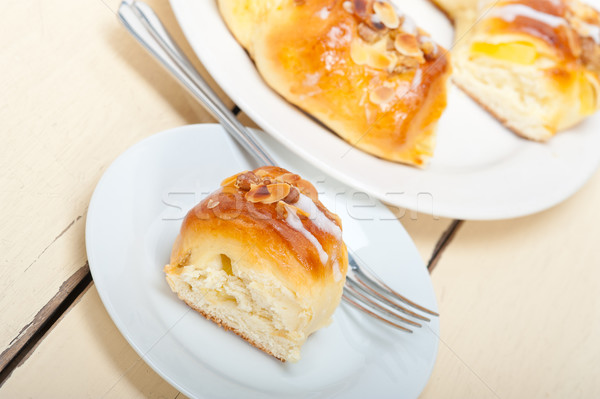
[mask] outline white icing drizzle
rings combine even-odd
[[[511,4],[498,8],[493,8],[490,14],[491,16],[500,18],[508,22],[512,22],[519,16],[521,16],[536,20],[554,28],[561,26],[570,26],[565,18],[553,15],[539,11],[527,6],[519,4]],[[579,32],[584,36],[591,38],[596,44],[600,45],[600,26],[592,25],[581,21],[581,25],[585,30],[585,32]]]
[[[422,72],[420,68],[417,68],[414,76],[411,83],[410,90],[413,91],[422,83]]]
[[[589,37],[594,40],[594,42],[598,45],[600,45],[600,27],[598,26],[583,22],[581,23],[586,32],[583,34],[588,37]]]
[[[363,94],[359,102],[359,106],[361,106],[361,107],[365,105],[365,101],[367,97],[368,93],[367,92],[367,88],[363,89]]]
[[[402,99],[405,95],[409,94],[412,85],[407,82],[402,82],[402,83],[398,85],[395,92],[398,99]]]
[[[381,24],[382,22],[380,18],[377,14],[372,14],[370,18],[373,24]]]
[[[414,35],[418,34],[417,30],[417,26],[413,19],[408,16],[409,15],[404,15],[404,18],[401,26],[401,30],[405,32]]]
[[[334,52],[330,51],[323,52],[322,59],[325,65],[325,69],[328,71],[332,70],[336,63],[337,58]]]
[[[327,34],[327,39],[328,37],[327,43],[329,47],[335,47],[342,46],[350,42],[352,37],[349,29],[344,25],[340,26],[342,27],[333,26]]]
[[[354,8],[352,2],[347,0],[342,3],[343,7],[348,13],[352,13],[354,12]]]
[[[335,281],[338,282],[343,278],[340,267],[338,259],[336,259],[333,264],[332,271],[333,269],[333,276]]]
[[[316,237],[307,230],[303,225],[301,220],[296,214],[295,210],[288,205],[284,203],[287,211],[286,219],[286,223],[291,227],[302,234],[317,250],[319,254],[320,260],[323,265],[326,265],[329,257]]]
[[[324,20],[327,19],[330,13],[329,9],[327,7],[323,7],[317,14],[319,17],[320,18]]]
[[[564,18],[539,11],[527,6],[519,4],[510,4],[505,6],[494,8],[490,11],[490,16],[497,17],[509,22],[514,22],[515,19],[520,16],[536,20],[554,28],[561,26],[568,26],[567,22]]]
[[[419,41],[421,44],[424,43],[432,43],[433,47],[433,53],[434,55],[437,54],[439,49],[437,43],[434,41],[428,36],[422,35],[423,36],[419,36]]]
[[[294,205],[309,215],[308,217],[316,227],[340,240],[342,236],[342,232],[338,225],[328,218],[316,205],[310,198],[303,194],[300,194],[298,201]]]
[[[305,74],[305,78],[302,82],[304,86],[313,87],[317,85],[321,77],[321,73],[319,72],[314,72],[316,73],[309,74]]]

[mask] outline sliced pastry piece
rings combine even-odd
[[[533,140],[543,141],[576,124],[600,108],[600,19],[598,11],[576,0],[502,0],[498,1],[452,0],[435,0],[455,21],[457,42],[453,50],[454,82],[508,127],[520,135]]]
[[[297,361],[300,357],[300,348],[310,334],[330,323],[330,319],[341,299],[348,263],[346,246],[342,240],[341,220],[322,205],[312,184],[296,175],[278,167],[263,167],[250,172],[244,172],[226,179],[218,190],[208,196],[187,214],[173,248],[170,263],[164,267],[167,281],[173,291],[191,307],[207,318],[237,334],[256,347],[283,361]]]
[[[446,105],[446,84],[450,69],[446,51],[434,42],[427,33],[418,28],[413,20],[386,0],[219,0],[220,10],[229,28],[240,43],[249,53],[265,81],[278,93],[326,125],[351,144],[365,151],[385,159],[421,166],[432,156],[435,143],[435,127]]]

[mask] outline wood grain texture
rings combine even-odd
[[[451,244],[444,253],[432,277],[439,301],[441,317],[441,342],[439,355],[432,378],[423,396],[427,398],[558,398],[600,398],[600,268],[600,206],[600,172],[596,174],[581,191],[561,205],[539,214],[514,220],[491,222],[465,222]]]
[[[41,2],[33,0],[7,0],[0,15],[3,33],[0,37],[0,122],[3,145],[0,149],[0,217],[0,352],[5,360],[31,335],[51,310],[50,304],[59,302],[78,279],[86,259],[84,240],[85,214],[93,188],[111,161],[129,146],[152,133],[174,126],[212,120],[122,29],[114,16],[119,0]],[[600,255],[598,248],[600,233],[600,173],[584,189],[562,205],[531,217],[499,222],[465,222],[439,260],[433,276],[441,312],[442,333],[438,361],[423,398],[600,398]],[[114,326],[103,307],[94,287],[89,289],[0,388],[1,398],[56,397],[183,397],[140,359]],[[398,209],[394,210],[427,262],[451,221]],[[189,54],[166,0],[148,0]]]
[[[179,125],[211,120],[199,105],[165,73],[121,27],[114,13],[118,2],[68,0],[57,2],[43,2],[32,0],[4,1],[1,15],[0,58],[0,125],[3,144],[0,148],[0,219],[0,320],[0,354],[32,328],[37,314],[60,291],[61,287],[86,261],[84,241],[85,216],[92,191],[103,171],[126,148],[150,134]],[[155,0],[148,2],[157,9],[169,28],[181,36],[167,2]]]
[[[22,366],[16,369],[13,374],[0,389],[0,397],[19,399],[33,398],[175,398],[179,393],[152,370],[137,354],[118,331],[103,306],[95,287],[93,285],[39,345]]]
[[[0,372],[0,388],[16,368],[25,362],[43,340],[64,317],[68,312],[68,310],[75,306],[92,284],[92,280],[88,265],[85,265],[64,284],[71,284],[78,280],[80,281],[73,287],[71,288],[69,294],[55,307],[58,297],[61,293],[60,291],[36,316],[36,320],[40,314],[44,316],[43,320],[31,336],[21,338],[25,341],[23,345],[12,344],[9,351],[18,346],[19,351],[13,355],[9,362]],[[48,308],[52,308],[51,312],[47,312]]]
[[[82,281],[89,272],[89,267],[86,263],[67,280],[62,284],[55,296],[45,304],[34,317],[28,325],[24,326],[17,337],[10,342],[9,346],[4,352],[0,354],[0,371],[4,371],[4,369],[30,341],[36,332],[43,328],[46,323],[60,307],[63,302],[73,291],[79,282]]]
[[[434,270],[442,256],[445,250],[450,244],[464,222],[463,220],[457,220],[453,220],[442,234],[438,240],[434,248],[431,256],[427,265],[430,275]]]
[[[428,265],[434,257],[439,244],[442,245],[441,241],[446,231],[451,227],[453,220],[451,219],[434,217],[434,216],[397,208],[390,206],[390,208],[398,218],[412,239],[420,254],[425,264]],[[440,251],[444,248],[439,248]]]

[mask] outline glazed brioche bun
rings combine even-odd
[[[453,50],[453,81],[506,126],[521,136],[538,141],[545,141],[560,131],[571,127],[596,111],[600,106],[600,19],[597,11],[575,0],[540,1],[536,0],[503,0],[498,2],[463,0],[435,0],[455,21],[457,42]]]
[[[319,0],[304,1],[294,0],[218,0],[221,14],[236,39],[249,53],[266,83],[284,98],[320,121],[352,145],[371,154],[388,160],[423,166],[433,154],[437,122],[446,106],[446,93],[450,67],[446,51],[417,26],[410,16],[397,9],[387,0],[363,0],[341,1]]]
[[[222,183],[222,187],[207,197],[187,214],[173,248],[170,263],[164,269],[169,286],[182,300],[205,317],[234,332],[256,347],[283,361],[297,361],[300,357],[300,348],[310,334],[330,323],[331,317],[340,301],[348,264],[346,247],[342,239],[341,220],[321,204],[313,185],[296,175],[277,167],[264,167],[230,177]]]

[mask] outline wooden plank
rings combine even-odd
[[[0,387],[0,397],[19,399],[20,398],[66,397],[91,398],[185,398],[172,387],[143,362],[119,332],[104,308],[93,285],[47,336],[21,367],[17,368],[5,384]]]
[[[491,222],[465,222],[452,243],[445,251],[433,276],[441,313],[441,342],[438,360],[431,380],[423,396],[429,398],[499,397],[504,399],[517,398],[600,398],[600,306],[600,253],[598,249],[600,234],[600,171],[581,191],[561,205],[539,214],[514,220]]]
[[[170,78],[121,27],[114,14],[118,2],[68,0],[54,3],[31,0],[10,0],[4,2],[0,22],[4,30],[0,38],[2,74],[0,78],[0,122],[3,145],[0,149],[0,217],[3,222],[0,226],[0,340],[1,366],[9,357],[7,350],[11,344],[18,343],[38,325],[40,311],[54,298],[64,297],[64,285],[85,263],[84,235],[85,215],[92,191],[102,173],[117,155],[134,143],[156,132],[179,125],[212,120],[201,107]],[[164,17],[167,27],[181,37],[167,2],[152,0],[150,4]]]
[[[442,218],[406,210],[401,210],[402,214],[400,216],[395,208],[390,207],[399,218],[400,221],[412,239],[426,265],[430,265],[437,255],[441,256],[442,251],[449,242],[444,241],[446,233],[450,231],[449,229],[453,228],[453,219]]]
[[[67,298],[74,291],[78,284],[86,278],[91,281],[90,273],[88,264],[86,263],[66,281],[62,284],[55,296],[39,311],[28,325],[24,326],[17,337],[10,342],[9,346],[0,356],[0,383],[2,382],[5,369],[9,364],[9,362],[14,362],[18,355],[40,330],[42,330]]]
[[[430,274],[434,269],[437,265],[443,254],[445,250],[450,244],[460,228],[464,222],[463,220],[453,220],[448,226],[438,240],[434,248],[431,256],[427,265]]]

